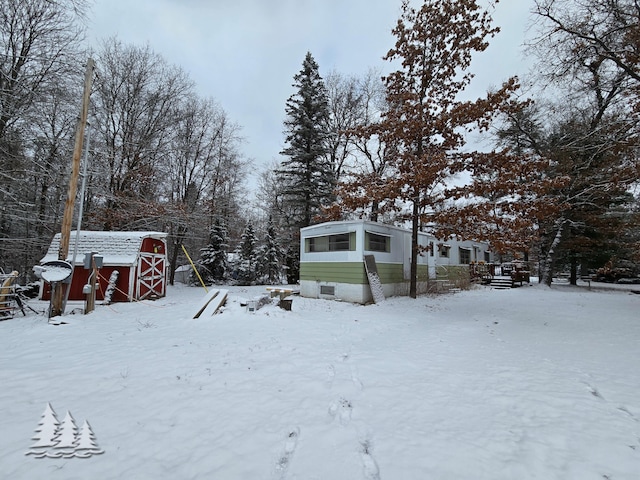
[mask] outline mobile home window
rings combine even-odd
[[[460,264],[470,264],[471,260],[471,249],[459,248],[459,254]]]
[[[440,257],[445,258],[449,258],[449,256],[450,246],[440,245],[439,244],[439,249]]]
[[[490,252],[486,251],[485,253],[484,251],[484,260],[486,263],[490,263]]]
[[[389,236],[374,234],[376,233],[366,232],[366,242],[365,249],[369,251],[384,252],[390,252],[390,238]]]
[[[355,236],[355,232],[350,233],[331,235],[307,238],[305,241],[306,245],[305,251],[310,252],[319,252],[342,251],[346,251],[355,250],[355,237],[353,241],[350,238]]]

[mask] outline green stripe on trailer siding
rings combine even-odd
[[[417,267],[418,278],[416,279],[420,282],[424,282],[429,280],[429,266],[424,264],[418,264]]]
[[[436,271],[436,278],[439,280],[464,281],[469,281],[469,265],[452,265],[450,266],[437,266]]]
[[[380,279],[383,284],[400,283],[410,282],[408,278],[404,279],[404,269],[402,264],[382,263],[378,263],[377,266]],[[419,264],[417,272],[418,274],[418,281],[427,281],[429,277],[429,269],[428,265]]]
[[[333,283],[360,284],[368,284],[364,262],[301,262],[300,267],[300,280],[309,281],[317,281]],[[392,263],[377,263],[378,273],[382,284],[401,283],[409,281],[404,276],[403,265]],[[426,281],[428,278],[428,265],[418,265],[418,281]]]
[[[367,284],[368,282],[363,262],[300,262],[300,281],[317,281],[337,283],[356,284]]]
[[[403,276],[403,268],[402,264],[378,263],[377,265],[379,277],[382,284],[396,283],[400,283],[404,281]]]

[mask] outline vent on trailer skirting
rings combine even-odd
[[[320,294],[323,295],[335,295],[335,286],[331,286],[323,285],[324,286],[320,286]]]

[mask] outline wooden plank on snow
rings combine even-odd
[[[197,309],[194,312],[192,316],[193,319],[200,317],[200,316],[212,300],[221,292],[217,289],[213,289],[208,292],[198,305]]]
[[[216,314],[218,310],[226,301],[228,293],[228,290],[219,290],[219,292],[208,304],[203,311],[200,316],[202,318],[210,316]]]

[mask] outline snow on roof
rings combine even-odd
[[[144,238],[152,238],[160,240],[166,238],[167,233],[161,232],[130,232],[108,231],[80,231],[77,253],[74,264],[83,264],[85,253],[97,252],[103,256],[103,264],[108,265],[133,265],[136,261]],[[41,263],[58,259],[61,234],[57,233],[54,237],[45,256],[41,259]],[[70,237],[69,252],[67,256],[67,261],[71,262],[76,242],[76,231],[72,231]]]
[[[412,230],[392,225],[361,219],[355,219],[353,220],[345,220],[325,222],[304,227],[300,229],[301,237],[309,238],[314,236],[331,235],[344,233],[348,233],[361,226],[368,232],[384,235],[389,233],[382,232],[401,232],[407,234]],[[421,237],[432,237],[429,233],[421,231],[417,234]]]

